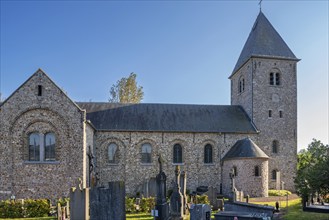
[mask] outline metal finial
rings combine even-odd
[[[259,1],[260,13],[262,11],[261,8],[262,0]]]

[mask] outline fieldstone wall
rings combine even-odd
[[[230,175],[231,169],[235,166],[237,169],[237,174],[235,178],[235,186],[238,191],[243,191],[244,195],[248,194],[252,197],[268,197],[268,160],[266,159],[255,158],[251,159],[245,158],[247,159],[226,160],[224,161],[223,170],[223,191],[224,195],[230,195],[231,191],[232,191],[231,186],[231,182]],[[259,176],[255,176],[255,166],[259,166]]]
[[[101,185],[106,185],[110,180],[115,181],[125,181],[127,193],[133,195],[137,193],[143,183],[157,175],[158,171],[158,165],[157,156],[160,152],[164,161],[163,168],[167,176],[167,187],[171,189],[171,181],[174,180],[174,171],[176,165],[180,165],[182,170],[187,171],[187,189],[196,191],[196,187],[203,185],[216,187],[218,190],[221,182],[221,159],[236,141],[247,137],[246,135],[238,134],[192,133],[172,133],[150,132],[111,132],[97,131],[95,137],[97,159],[97,170],[100,174]],[[141,162],[141,147],[143,143],[150,143],[152,146],[152,158],[151,163],[147,164]],[[116,164],[109,164],[107,150],[110,143],[116,143],[119,148],[118,156],[120,158]],[[177,143],[181,144],[183,151],[183,164],[178,164],[173,163],[173,146]],[[209,164],[204,164],[204,146],[210,143],[213,147],[213,163]],[[250,138],[255,135],[249,135]]]
[[[287,190],[295,191],[293,179],[296,174],[297,164],[297,90],[296,61],[272,59],[251,58],[231,79],[232,83],[231,94],[232,104],[237,105],[242,105],[247,111],[249,115],[260,132],[256,139],[254,139],[255,143],[270,157],[269,164],[269,174],[274,170],[280,171],[281,182],[283,181]],[[241,75],[249,73],[248,79],[252,77],[252,85],[249,79],[245,87],[245,91],[248,95],[238,94],[238,81]],[[280,73],[280,85],[270,85],[270,79],[269,74],[274,71]],[[278,153],[273,153],[272,148],[272,144],[275,139],[279,142]],[[275,180],[270,180],[270,186],[273,188]],[[269,117],[269,110],[272,110],[272,117]],[[253,108],[251,112],[247,109]],[[282,113],[282,117],[280,117],[280,110]]]
[[[75,181],[79,178],[83,179],[85,185],[85,173],[83,169],[83,161],[85,158],[84,137],[83,133],[84,127],[85,113],[76,105],[39,69],[0,106],[0,132],[1,136],[0,143],[0,149],[3,157],[0,161],[1,172],[0,173],[0,199],[8,199],[11,195],[15,195],[17,199],[22,198],[47,198],[54,199],[68,195],[70,187],[74,185]],[[28,135],[32,132],[37,132],[42,133],[53,132],[56,138],[55,161],[28,161]],[[38,96],[38,86],[42,86],[42,94]]]

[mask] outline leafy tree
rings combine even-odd
[[[112,85],[111,89],[110,90],[110,95],[109,102],[116,103],[140,103],[142,100],[144,96],[143,87],[137,85],[137,81],[136,80],[137,76],[134,72],[130,73],[129,77],[124,77],[117,81],[117,83]]]
[[[329,146],[322,143],[319,140],[313,139],[312,143],[309,144],[307,149],[301,150],[298,154],[297,175],[295,179],[295,183],[297,191],[297,193],[305,199],[311,194],[318,193],[321,195],[325,195],[329,193]]]

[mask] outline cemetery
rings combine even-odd
[[[49,219],[66,220],[112,220],[139,219],[137,218],[129,217],[129,213],[142,213],[150,219],[159,220],[181,220],[185,219],[196,220],[226,220],[237,219],[250,220],[278,219],[275,214],[280,213],[280,208],[285,202],[288,207],[288,197],[289,191],[282,191],[286,194],[280,202],[276,201],[274,205],[252,204],[249,195],[244,196],[243,191],[238,191],[235,185],[234,169],[230,174],[231,180],[231,193],[229,197],[225,197],[219,193],[215,187],[201,186],[194,191],[187,194],[186,183],[186,176],[188,175],[185,171],[181,171],[179,166],[176,166],[175,173],[175,179],[171,184],[170,195],[168,194],[167,185],[167,177],[162,168],[164,162],[160,154],[158,160],[159,166],[159,172],[155,178],[156,197],[145,198],[142,194],[140,198],[128,198],[125,191],[125,183],[121,181],[109,182],[107,186],[101,186],[83,187],[80,179],[78,180],[76,186],[71,188],[69,199],[62,199],[58,202],[55,210]],[[41,199],[39,200],[24,200],[17,202],[15,206],[11,208],[8,205],[6,210],[4,203],[0,203],[0,218],[5,217],[45,217],[51,213],[50,204],[50,200]],[[3,212],[11,213],[11,215],[5,216]],[[24,209],[24,212],[19,213],[19,209]],[[329,210],[329,206],[326,207],[322,210]]]

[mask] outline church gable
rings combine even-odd
[[[56,103],[61,103],[61,108],[65,102],[70,108],[75,108],[75,110],[81,111],[78,105],[77,105],[66,95],[64,91],[59,88],[49,77],[43,70],[39,69],[28,79],[15,91],[2,103],[0,105],[0,109],[9,108],[13,108],[12,104],[13,105],[17,105],[19,111],[21,110],[35,108],[40,108],[44,107],[48,108],[52,108],[56,107]]]
[[[3,170],[0,174],[0,200],[6,198],[11,194],[19,198],[29,197],[30,198],[38,197],[45,198],[57,198],[66,193],[66,189],[71,187],[76,179],[81,178],[85,182],[85,174],[83,168],[85,154],[84,131],[85,111],[81,110],[40,68],[7,99],[0,105],[0,151],[6,160],[0,162],[0,166]],[[15,185],[16,181],[22,183],[19,187]],[[35,192],[41,192],[36,197]],[[48,183],[46,184],[35,184],[35,182],[40,183]],[[55,175],[58,179],[54,179]]]

